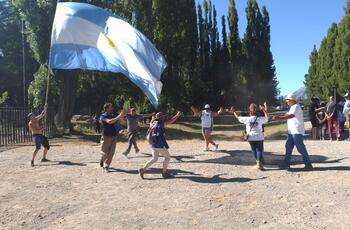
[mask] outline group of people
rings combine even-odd
[[[324,102],[321,102],[319,98],[315,96],[311,97],[312,102],[310,106],[309,113],[310,119],[312,126],[312,137],[315,141],[316,139],[325,140],[326,138],[326,134],[328,131],[328,137],[330,141],[333,141],[333,130],[335,127],[335,138],[338,142],[340,139],[340,133],[342,124],[342,118],[345,117],[345,123],[344,125],[347,130],[348,128],[349,135],[348,140],[350,140],[350,95],[348,92],[344,95],[345,101],[343,108],[339,108],[339,106],[336,102],[336,98],[330,95],[328,103]]]
[[[282,116],[273,116],[269,119],[268,108],[266,103],[260,108],[254,103],[249,105],[249,114],[246,116],[232,107],[229,109],[220,108],[217,112],[212,111],[209,104],[205,105],[203,110],[199,110],[193,106],[190,106],[194,116],[200,117],[201,121],[202,133],[205,144],[204,151],[209,151],[210,143],[214,148],[214,150],[218,150],[219,145],[212,140],[211,133],[213,130],[213,118],[225,113],[231,114],[238,119],[238,121],[246,125],[246,131],[245,138],[249,143],[254,157],[256,161],[256,167],[260,170],[264,170],[264,161],[263,154],[264,148],[263,144],[264,138],[263,129],[263,125],[272,120],[287,120],[288,128],[288,136],[285,148],[285,159],[282,168],[287,169],[290,167],[291,157],[294,145],[302,156],[305,164],[305,170],[312,170],[313,168],[307,151],[303,141],[304,131],[304,125],[303,112],[294,95],[290,94],[286,97],[286,101],[290,108],[289,112]],[[161,112],[150,114],[137,114],[135,108],[130,108],[128,115],[122,111],[117,115],[113,113],[114,109],[112,103],[107,103],[103,106],[104,111],[100,117],[102,126],[101,143],[101,153],[100,166],[108,173],[114,155],[116,146],[118,133],[120,129],[120,121],[127,119],[128,143],[128,147],[122,154],[127,157],[133,145],[136,153],[140,151],[136,143],[139,126],[139,121],[146,117],[152,117],[149,128],[147,132],[147,139],[152,149],[152,158],[144,164],[144,166],[138,169],[139,175],[143,180],[148,168],[158,160],[159,156],[163,156],[164,158],[162,173],[163,178],[169,178],[174,176],[168,170],[168,165],[170,161],[169,147],[165,135],[165,130],[166,126],[175,122],[182,114],[179,110],[174,116],[169,119],[165,119],[166,115]],[[38,121],[45,116],[47,107],[44,110],[39,116],[30,115],[29,127],[33,133],[33,140],[36,146],[31,163],[34,167],[34,157],[42,144],[44,147],[44,151],[43,160],[46,160],[46,154],[49,147],[48,142],[42,138],[42,129],[39,129]]]

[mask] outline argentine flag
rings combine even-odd
[[[154,106],[158,106],[162,85],[160,79],[161,75],[167,64],[164,58],[151,42],[140,32],[121,18],[101,8],[85,3],[67,2],[57,3],[57,6],[52,31],[49,64],[49,69],[78,69],[106,71],[121,73],[127,77],[141,89],[149,99]]]

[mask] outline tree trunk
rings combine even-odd
[[[70,121],[73,113],[77,91],[77,85],[78,75],[76,71],[58,71],[60,81],[59,84],[60,95],[59,102],[58,110],[54,120],[55,125],[59,134],[64,134],[67,129],[70,133]]]

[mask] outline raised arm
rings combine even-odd
[[[262,110],[264,114],[266,119],[269,120],[268,107],[267,102],[264,102],[264,105]]]
[[[124,119],[125,117],[125,112],[123,111],[121,111],[119,115],[117,117],[110,119],[104,119],[103,121],[107,123],[108,124],[112,124],[116,123],[116,122]]]
[[[198,116],[198,118],[201,114],[199,110],[196,108],[196,107],[192,106],[190,107],[192,111],[194,116]]]
[[[48,106],[46,103],[44,106],[44,108],[40,115],[37,116],[36,119],[39,120],[41,119],[46,115]]]
[[[233,106],[229,109],[226,109],[225,112],[233,115],[238,119],[238,118],[240,115],[240,111],[236,111],[234,107]]]
[[[216,117],[224,113],[225,111],[223,107],[219,107],[221,108],[217,111],[219,112],[213,112],[214,116],[215,117]]]
[[[165,125],[169,125],[173,123],[177,120],[177,118],[181,116],[182,113],[179,111],[175,114],[177,115],[175,115],[170,119],[166,121],[165,120]]]

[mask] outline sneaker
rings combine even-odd
[[[139,168],[138,171],[141,178],[142,179],[144,179],[144,169],[143,168]]]
[[[165,179],[174,178],[174,175],[171,174],[167,172],[166,173],[162,173],[162,177]]]
[[[215,144],[215,151],[219,150],[218,149],[219,144]]]
[[[312,164],[306,164],[304,168],[305,171],[312,171],[313,169],[313,168]]]
[[[30,162],[30,166],[33,167],[34,167],[34,161],[32,159]]]
[[[99,163],[100,167],[103,167],[104,165],[104,163],[101,159]]]
[[[137,148],[136,150],[135,148],[135,154],[139,153],[140,151],[141,150]]]
[[[264,171],[265,169],[263,166],[262,162],[257,162],[256,168],[261,171]]]
[[[42,158],[41,161],[42,162],[48,162],[50,161],[46,158]]]
[[[209,147],[206,147],[202,150],[205,151],[209,151],[210,150]]]
[[[128,151],[127,153],[126,151],[121,154],[124,155],[127,159],[128,157]]]
[[[107,174],[108,173],[110,172],[109,169],[109,168],[110,167],[106,166],[105,165],[104,170]]]

